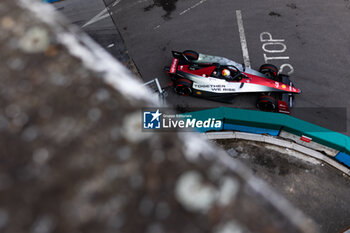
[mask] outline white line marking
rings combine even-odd
[[[263,42],[283,42],[286,40],[282,39],[273,39],[271,33],[267,32],[262,32],[260,35],[260,41]],[[264,36],[268,36],[268,38],[264,38]]]
[[[290,71],[286,74],[289,75],[290,75],[294,73],[294,69],[292,65],[290,64],[283,64],[280,66],[279,73],[282,73],[284,68],[287,67],[289,67]]]
[[[138,1],[133,3],[129,5],[124,7],[125,8],[120,8],[116,10],[113,10],[111,13],[111,15],[115,15],[123,11],[124,10],[129,9],[136,6],[136,5],[146,2],[151,1],[149,0],[140,0]],[[110,6],[108,9],[111,8]]]
[[[287,50],[287,46],[283,43],[279,42],[267,42],[262,45],[262,50],[263,48],[264,52],[271,53],[283,53]],[[275,49],[269,49],[266,47],[270,47],[275,48]],[[277,49],[276,50],[276,46],[278,48],[280,45],[280,49]]]
[[[236,14],[238,26],[242,51],[244,63],[246,67],[251,68],[251,66],[249,56],[246,39],[244,29],[242,15],[240,10],[236,10]]]
[[[106,8],[99,13],[95,16],[82,26],[82,28],[86,27],[87,26],[97,22],[108,17],[109,17],[109,15],[108,11],[110,8],[115,6],[121,2],[121,0],[116,0],[112,5]]]
[[[206,1],[208,0],[202,0],[200,1],[194,5],[188,8],[180,13],[178,14],[181,15],[182,15],[193,9],[202,4]]]
[[[267,56],[264,52],[263,56],[264,56],[265,63],[268,63],[269,60],[288,60],[291,58],[288,56],[272,57],[267,57]]]
[[[195,4],[194,5],[179,13],[179,17],[180,16],[197,7],[207,1],[208,0],[201,0]],[[153,28],[155,30],[159,28],[160,28],[161,25],[158,25]]]

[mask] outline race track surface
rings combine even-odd
[[[291,73],[291,78],[296,86],[303,90],[302,94],[296,97],[295,106],[292,115],[334,130],[350,135],[346,127],[349,122],[349,101],[350,93],[348,89],[350,82],[349,68],[350,61],[349,50],[350,28],[349,20],[350,14],[350,2],[342,0],[336,0],[331,2],[324,0],[312,0],[280,1],[266,0],[262,1],[192,0],[140,0],[114,1],[106,2],[111,5],[117,3],[109,9],[113,18],[124,40],[130,55],[134,60],[142,76],[145,81],[158,77],[165,88],[169,83],[167,77],[161,69],[165,66],[169,66],[171,62],[171,50],[182,50],[191,49],[203,53],[227,57],[238,62],[243,62],[241,40],[238,29],[237,16],[237,11],[241,12],[247,48],[252,68],[258,69],[261,64],[268,62],[280,67],[283,73]],[[245,108],[255,108],[256,95],[242,95],[235,98],[232,104],[225,104],[192,97],[179,97],[169,88],[168,102],[185,108],[198,107],[209,108],[223,106]]]

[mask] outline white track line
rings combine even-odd
[[[110,4],[110,5],[95,16],[82,26],[82,28],[83,28],[94,23],[95,23],[108,17],[111,15],[116,14],[122,11],[122,9],[119,9],[110,13],[110,15],[108,11],[120,3],[123,0],[114,0],[116,1],[112,3],[114,4]],[[128,6],[123,9],[130,8],[136,6],[136,5],[141,3],[151,1],[149,0],[140,0],[136,2],[135,2]]]
[[[199,6],[208,0],[200,0],[200,1],[190,7],[189,7],[178,14],[180,16],[181,16],[186,13],[195,8]],[[162,24],[158,25],[152,28],[155,30],[159,29],[160,28]]]
[[[182,15],[195,8],[202,4],[206,1],[208,0],[202,0],[200,1],[194,5],[188,8],[180,13],[178,14],[181,15]]]
[[[248,50],[247,45],[244,28],[243,23],[242,15],[240,10],[236,10],[236,14],[238,26],[242,51],[244,63],[246,67],[251,68],[251,67]]]
[[[115,6],[121,2],[121,0],[116,0],[112,5],[107,7],[107,8],[104,9],[99,13],[95,16],[82,26],[82,28],[86,27],[87,26],[97,22],[110,16],[108,11],[109,9],[110,8]]]

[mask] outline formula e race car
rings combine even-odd
[[[249,68],[242,64],[237,63],[226,58],[215,56],[200,54],[191,50],[187,50],[183,52],[172,51],[173,59],[171,66],[164,68],[166,72],[172,79],[175,92],[180,95],[189,95],[201,97],[224,102],[230,102],[235,95],[242,93],[260,93],[256,103],[258,108],[264,111],[274,111],[284,113],[289,113],[293,105],[294,94],[300,94],[301,90],[296,88],[290,80],[288,75],[279,74],[276,66],[269,64],[263,64],[258,71]]]

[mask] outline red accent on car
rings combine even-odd
[[[312,140],[313,139],[304,135],[303,134],[300,138],[300,140],[305,142],[310,143]]]
[[[189,65],[183,65],[182,67],[181,65],[179,70],[181,70],[181,71],[196,75],[202,76],[203,74],[207,77],[208,77],[212,74],[216,67],[217,66],[212,66],[206,67],[199,69],[193,70],[189,69]]]
[[[284,113],[289,114],[290,112],[290,110],[287,103],[285,101],[279,100],[278,101],[278,107],[277,105],[278,109],[279,114],[280,113]]]
[[[171,73],[175,73],[177,68],[177,65],[179,60],[175,58],[174,58],[171,65],[170,72]]]
[[[289,85],[279,82],[263,77],[247,73],[243,73],[250,78],[249,83],[254,84],[262,85],[265,86],[280,90],[293,93],[297,93],[298,94],[302,92],[298,89],[294,87],[290,87]],[[248,82],[244,80],[243,80],[243,82]],[[284,85],[285,88],[281,87]]]

